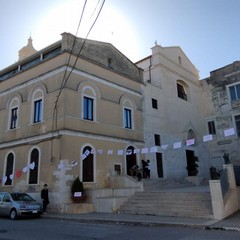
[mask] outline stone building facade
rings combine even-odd
[[[204,109],[207,102],[202,93],[202,86],[199,77],[198,71],[185,54],[180,47],[163,47],[157,44],[152,49],[152,54],[136,63],[136,65],[144,70],[144,80],[145,84],[143,88],[144,96],[144,133],[145,145],[149,147],[156,146],[155,153],[146,153],[146,158],[150,159],[152,176],[160,178],[185,177],[190,175],[187,168],[190,163],[198,159],[198,175],[204,177],[209,177],[208,155],[207,148],[202,140],[202,136],[206,131]]]
[[[201,81],[203,86],[205,96],[208,100],[209,104],[205,106],[206,121],[208,133],[213,135],[213,140],[208,145],[210,155],[209,160],[214,167],[221,169],[224,162],[223,154],[228,154],[230,162],[236,165],[240,164],[240,100],[240,62],[236,61],[221,68],[211,71],[209,77]]]
[[[109,176],[116,174],[128,174],[131,166],[139,163],[142,156],[134,149],[140,149],[144,146],[142,108],[142,71],[115,48],[111,44],[77,38],[69,33],[63,33],[61,40],[30,56],[25,58],[2,70],[0,75],[0,156],[1,190],[12,191],[25,191],[39,197],[39,193],[44,183],[48,183],[51,194],[51,201],[56,211],[60,211],[64,204],[70,203],[70,187],[73,179],[79,176],[87,190],[105,188],[109,187]]]

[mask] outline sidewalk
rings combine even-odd
[[[219,221],[220,220],[208,219],[192,218],[170,217],[163,216],[141,215],[128,214],[114,213],[94,213],[72,214],[51,214],[43,215],[43,217],[57,219],[76,221],[83,222],[108,223],[117,223],[135,225],[158,226],[168,225],[177,226],[183,226],[198,227],[208,229],[214,229],[231,230],[240,231],[240,210],[234,214],[226,219]]]

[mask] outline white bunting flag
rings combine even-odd
[[[164,151],[165,150],[169,147],[168,146],[166,143],[165,145],[161,145],[161,147]]]
[[[134,154],[136,154],[140,153],[140,149],[134,149]]]
[[[230,136],[235,134],[235,132],[234,128],[229,128],[231,129],[224,130],[224,135],[225,137]]]
[[[117,155],[123,155],[123,150],[118,150]]]
[[[186,145],[189,146],[196,144],[195,143],[195,139],[189,139],[186,141]]]
[[[7,180],[7,176],[4,176],[2,180],[3,182],[3,184],[5,184]]]
[[[174,142],[173,148],[176,149],[181,148],[181,142],[176,142],[175,144]]]
[[[110,155],[114,154],[113,153],[113,150],[108,150],[107,154]]]
[[[101,155],[103,152],[104,151],[100,149],[96,152],[99,152],[97,153]]]
[[[88,150],[87,150],[82,154],[81,159],[82,160],[84,160],[91,152]]]
[[[72,166],[73,167],[79,164],[77,162],[76,160],[73,160],[71,164]]]
[[[126,155],[131,155],[132,154],[132,150],[130,149],[129,148],[126,152]]]
[[[212,141],[213,140],[213,136],[214,135],[211,134],[203,136],[203,142]]]
[[[22,169],[23,173],[27,173],[28,171],[28,167],[27,166]]]
[[[148,148],[142,148],[141,152],[142,154],[147,153],[148,153]]]
[[[157,146],[152,147],[150,149],[150,153],[156,153],[158,149]]]
[[[32,162],[29,166],[29,167],[32,171],[35,167],[35,162]]]

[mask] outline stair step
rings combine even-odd
[[[144,192],[137,192],[127,201],[117,210],[122,213],[143,214],[170,216],[193,217],[204,218],[213,218],[212,206],[210,193],[208,186],[199,186],[197,187],[183,179],[176,179],[172,180],[144,180]]]

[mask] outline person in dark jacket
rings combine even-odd
[[[142,163],[143,177],[145,180],[147,177],[147,171],[148,171],[147,167],[147,163],[143,158]]]
[[[46,214],[47,214],[46,210],[49,203],[49,198],[48,189],[48,185],[46,184],[44,184],[44,187],[41,191],[41,197],[43,204],[43,213]]]

